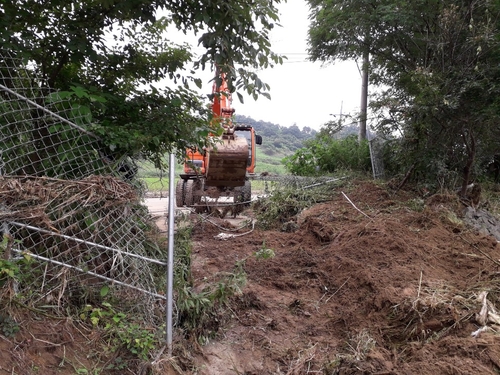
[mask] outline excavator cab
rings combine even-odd
[[[203,175],[205,172],[205,164],[204,155],[195,149],[186,149],[186,156],[184,162],[184,174],[193,175]]]
[[[243,138],[246,140],[248,147],[247,173],[253,174],[255,170],[255,155],[256,145],[262,145],[262,136],[255,134],[254,128],[250,126],[246,126],[235,126],[235,135]]]

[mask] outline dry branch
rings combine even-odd
[[[139,294],[161,298],[165,297],[156,292],[155,277],[159,274],[158,267],[163,267],[164,254],[157,233],[157,228],[152,221],[147,207],[141,204],[139,195],[132,186],[121,180],[111,176],[94,175],[80,180],[66,180],[43,177],[21,176],[0,176],[0,220],[4,222],[15,241],[12,250],[18,257],[27,254],[32,261],[29,272],[37,276],[36,281],[42,299],[31,298],[31,302],[36,303],[44,299],[54,301],[61,307],[67,291],[73,291],[83,286],[98,285],[104,282],[122,287],[127,287],[126,298],[133,299]],[[21,290],[29,285],[20,285]]]
[[[356,206],[343,191],[342,193],[343,195],[352,206],[359,212],[371,220],[372,220],[372,218],[362,211],[357,207]]]
[[[0,220],[10,220],[43,223],[47,227],[52,227],[52,223],[72,217],[77,209],[94,205],[102,207],[118,206],[131,203],[139,203],[139,197],[130,185],[114,177],[96,175],[80,180],[65,180],[42,177],[16,176],[0,178],[0,199],[2,206],[0,213]]]

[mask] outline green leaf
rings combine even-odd
[[[72,86],[70,87],[73,91],[79,98],[86,97],[88,96],[87,92],[84,87],[78,86]]]
[[[100,292],[100,296],[103,297],[107,296],[108,294],[110,289],[108,285],[104,285],[101,289]]]
[[[171,104],[174,106],[178,107],[182,106],[182,102],[183,103],[181,98],[177,97],[176,97],[172,99]]]

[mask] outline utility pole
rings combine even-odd
[[[369,59],[369,53],[367,49],[363,54],[362,69],[362,78],[361,101],[360,108],[359,131],[358,140],[360,142],[367,139],[367,125],[366,127],[367,119],[367,114],[368,92],[368,81]]]

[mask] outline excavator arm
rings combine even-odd
[[[207,153],[205,186],[229,187],[242,186],[245,184],[249,151],[248,143],[245,137],[238,137],[235,133],[235,126],[233,122],[233,118],[234,110],[231,105],[232,101],[231,95],[227,86],[225,75],[222,75],[221,85],[219,87],[215,81],[212,88],[213,98],[213,103],[212,107],[214,119],[223,127],[223,133],[220,140],[216,141],[209,149]]]
[[[212,109],[214,123],[223,127],[223,133],[214,140],[213,145],[208,147],[202,153],[196,150],[187,150],[184,171],[177,187],[177,205],[200,206],[201,196],[216,198],[222,196],[233,196],[235,202],[249,201],[251,193],[247,173],[254,173],[255,161],[255,144],[261,144],[262,138],[256,135],[253,128],[249,126],[235,126],[233,120],[234,110],[231,105],[233,101],[224,75],[222,75],[219,86],[215,81],[212,88],[213,98]]]

